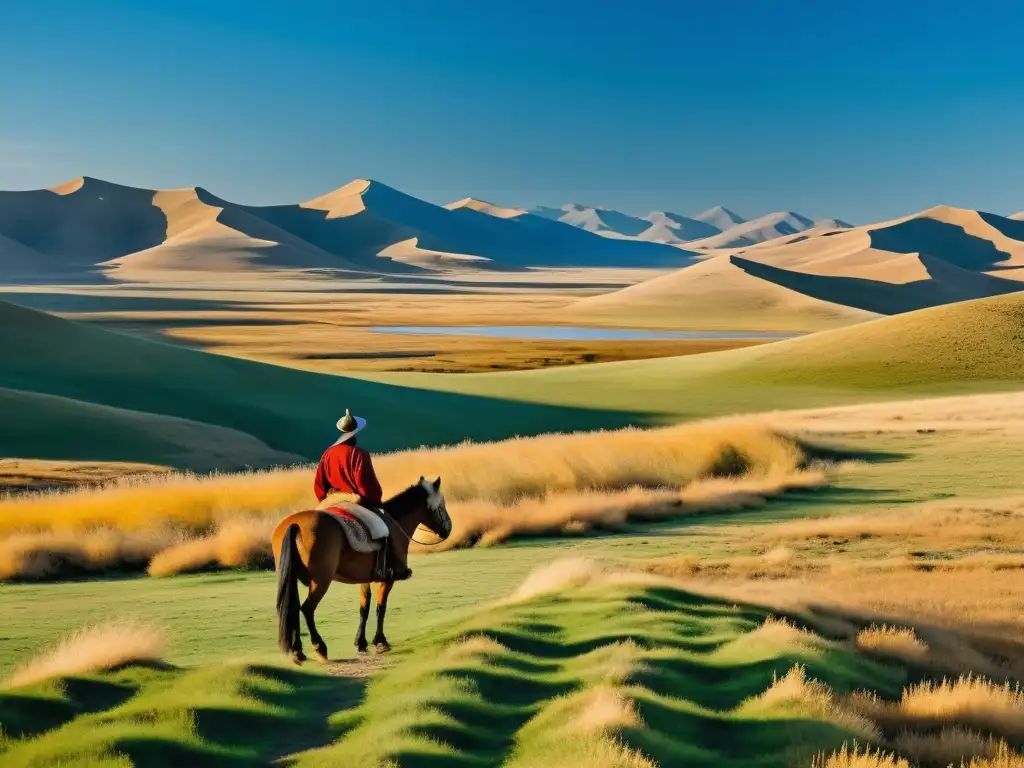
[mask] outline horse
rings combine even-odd
[[[327,645],[316,629],[314,614],[332,581],[360,585],[359,622],[355,644],[360,653],[367,652],[366,626],[369,614],[376,553],[360,553],[351,549],[340,525],[329,513],[319,510],[305,510],[288,515],[276,527],[271,537],[277,572],[277,609],[279,629],[279,647],[298,665],[307,660],[301,646],[299,618],[300,610],[305,617],[315,655],[320,662],[328,661]],[[452,525],[440,487],[440,478],[433,482],[421,478],[418,482],[383,503],[384,510],[398,526],[406,555],[415,530],[422,524],[443,540],[451,534]],[[394,585],[393,580],[377,584],[377,627],[373,642],[379,653],[392,649],[383,631],[388,597]],[[308,586],[308,597],[299,607],[298,581]]]

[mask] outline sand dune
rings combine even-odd
[[[1020,211],[1020,212],[1013,214],[1008,217],[1013,220],[1024,220],[1024,211]]]
[[[746,220],[734,212],[720,205],[708,209],[693,216],[694,219],[712,225],[721,232],[737,225],[743,224]]]
[[[681,327],[711,330],[735,329],[742,330],[801,331],[838,327],[872,318],[874,314],[812,297],[790,288],[764,280],[750,274],[732,261],[728,255],[720,255],[679,271],[607,294],[581,300],[573,305],[571,316],[580,322],[651,327]]]
[[[698,248],[704,251],[748,247],[767,241],[806,232],[817,233],[850,227],[847,223],[835,218],[814,221],[800,214],[788,211],[772,213],[747,221],[734,212],[721,206],[717,206],[690,217],[666,211],[654,211],[642,217],[635,217],[616,211],[568,203],[560,208],[533,208],[534,214],[614,239],[628,239]]]
[[[816,225],[811,219],[790,211],[784,211],[768,214],[749,221],[742,222],[722,231],[720,234],[698,241],[694,245],[703,248],[735,248],[753,245],[785,235],[793,235],[812,228]]]
[[[696,219],[665,211],[653,211],[642,217],[651,223],[650,227],[637,236],[641,239],[655,242],[682,243],[698,240],[718,234],[721,230],[712,224]]]
[[[489,215],[504,219],[518,217],[528,212],[524,209],[514,208],[499,206],[489,202],[469,197],[443,206],[450,211],[459,208],[470,208]]]
[[[99,275],[121,280],[144,280],[226,274],[237,276],[284,270],[335,270],[368,275],[479,268],[483,265],[512,269],[535,266],[678,267],[690,261],[686,252],[657,243],[612,241],[574,227],[469,198],[447,207],[432,205],[375,181],[357,180],[304,203],[272,206],[245,206],[226,201],[199,187],[176,190],[140,189],[84,177],[47,190],[0,192],[0,264],[7,280],[56,273],[71,277]]]
[[[618,211],[570,203],[557,208],[540,206],[530,210],[532,214],[574,226],[598,234],[613,234],[628,237],[638,236],[650,227],[650,222]]]
[[[582,300],[573,307],[583,318],[612,323],[635,318],[644,323],[675,327],[814,330],[861,321],[875,314],[895,314],[937,305],[1013,292],[1024,288],[1024,223],[986,213],[941,206],[890,222],[841,230],[815,228],[720,254],[703,263],[614,293]]]

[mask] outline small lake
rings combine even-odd
[[[773,340],[791,338],[800,334],[756,332],[712,331],[667,331],[624,329],[615,329],[569,326],[383,326],[370,328],[371,332],[389,334],[441,335],[470,335],[525,339],[584,341],[611,340],[615,341],[638,340],[711,340],[756,339]]]

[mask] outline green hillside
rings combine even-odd
[[[440,376],[426,374],[378,375],[374,380],[481,396],[510,397],[526,402],[643,413],[642,422],[665,422],[732,413],[815,406],[919,396],[1017,389],[1024,387],[1024,295],[1014,294],[922,310],[767,345],[699,355],[526,372]]]
[[[342,377],[311,373],[201,352],[128,336],[0,302],[0,388],[8,391],[0,399],[0,454],[27,458],[129,460],[208,469],[208,445],[232,437],[223,430],[201,429],[202,424],[236,431],[245,459],[220,464],[280,462],[286,454],[313,459],[335,438],[335,419],[348,407],[372,421],[365,444],[379,450],[588,427],[621,425],[634,417],[604,411],[590,412],[572,407],[527,405],[506,401],[412,389]],[[178,439],[168,435],[182,431],[181,419],[196,422]],[[179,420],[174,426],[167,420],[141,418],[147,414]]]
[[[0,454],[32,458],[142,461],[200,468],[266,464],[316,456],[334,437],[333,423],[346,406],[366,415],[373,425],[366,438],[367,446],[380,450],[556,431],[661,423],[723,414],[930,395],[1014,389],[1024,387],[1024,296],[1011,295],[927,309],[769,345],[703,355],[513,373],[451,375],[431,374],[385,374],[358,378],[318,374],[220,356],[136,338],[0,303],[0,387],[9,391],[0,396]]]

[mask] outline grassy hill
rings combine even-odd
[[[538,371],[443,377],[419,374],[373,376],[374,380],[481,396],[504,396],[527,402],[645,413],[645,420],[668,422],[717,414],[854,402],[921,395],[1024,388],[1024,294],[1013,294],[931,308],[767,345],[701,355]]]
[[[302,457],[314,459],[333,438],[336,415],[349,406],[372,421],[365,440],[372,449],[384,450],[568,430],[662,423],[722,414],[924,395],[1020,388],[1024,383],[1024,295],[1011,295],[928,309],[778,343],[719,353],[518,373],[465,374],[381,374],[357,378],[317,374],[209,354],[127,336],[7,304],[0,304],[0,340],[0,420],[0,453],[27,458],[138,461],[186,467],[265,465]]]
[[[334,421],[347,406],[367,417],[373,426],[365,435],[367,445],[378,450],[589,427],[623,425],[631,415],[556,406],[551,407],[412,389],[337,376],[310,373],[190,350],[108,331],[0,302],[0,440],[0,454],[30,458],[140,461],[209,469],[209,457],[237,454],[239,460],[220,465],[279,463],[287,458],[315,458],[335,437]]]

